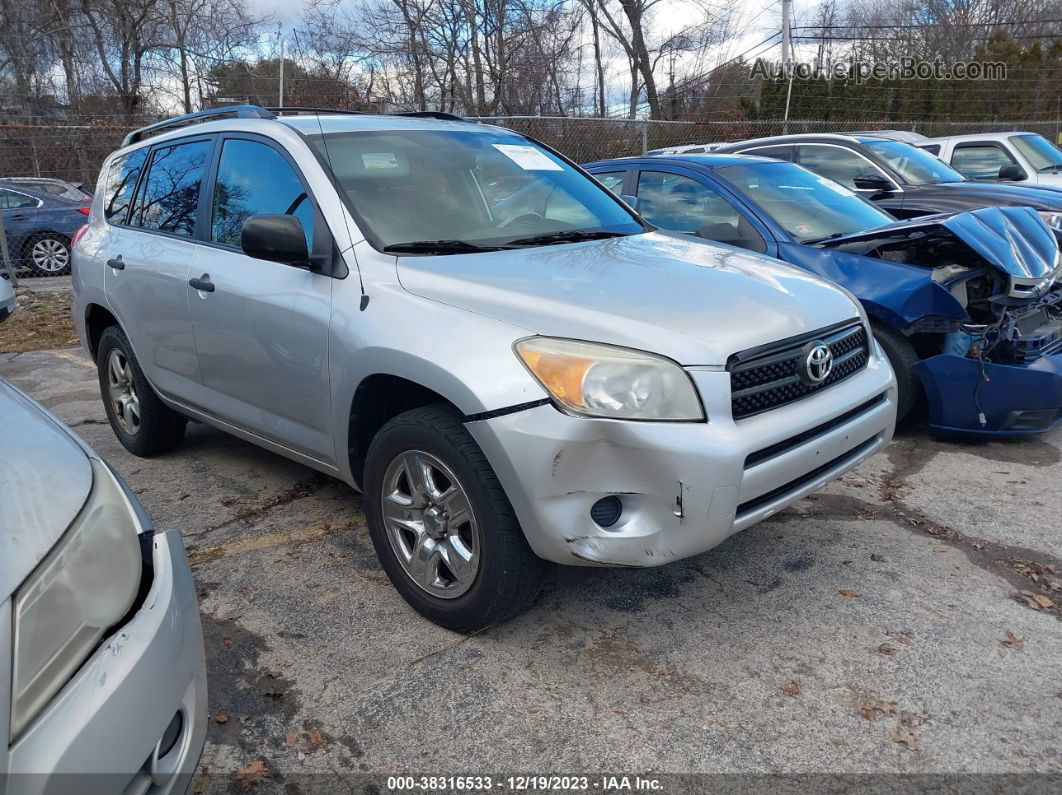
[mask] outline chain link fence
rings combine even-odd
[[[48,276],[69,273],[69,237],[84,220],[76,205],[66,214],[42,205],[12,196],[11,191],[59,192],[58,184],[3,182],[10,177],[61,180],[93,192],[102,162],[130,131],[158,120],[154,117],[88,117],[76,120],[34,119],[0,121],[0,212],[10,266],[21,276]],[[1031,120],[964,122],[936,121],[902,122],[859,120],[720,120],[681,122],[573,117],[497,116],[477,118],[482,122],[507,127],[548,144],[577,162],[642,154],[648,150],[680,145],[735,141],[784,133],[837,132],[877,129],[904,129],[932,137],[976,132],[1021,130],[1036,132],[1056,142],[1060,131],[1058,120]],[[0,260],[6,247],[0,244]],[[0,274],[6,269],[0,262]]]

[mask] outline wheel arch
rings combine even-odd
[[[94,362],[96,361],[100,340],[105,329],[113,325],[118,326],[125,333],[124,329],[115,315],[107,308],[97,303],[88,303],[85,308],[85,338],[89,348],[89,352]]]

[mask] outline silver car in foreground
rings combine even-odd
[[[535,598],[548,563],[643,568],[698,554],[821,487],[887,445],[894,429],[896,384],[857,303],[844,291],[800,270],[742,250],[654,231],[602,185],[556,152],[506,129],[451,119],[285,112],[245,106],[180,118],[132,134],[105,163],[86,232],[74,249],[75,323],[98,367],[102,393],[115,434],[131,452],[148,456],[178,447],[188,418],[203,421],[361,488],[373,545],[395,587],[423,616],[458,631],[473,631],[507,619]]]
[[[121,478],[56,418],[6,382],[0,381],[0,760],[0,783],[8,794],[111,792],[185,792],[204,745],[206,730],[206,675],[204,649],[196,593],[181,539],[177,531],[158,532]]]

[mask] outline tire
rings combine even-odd
[[[117,438],[127,450],[137,456],[148,457],[178,448],[184,438],[186,419],[162,403],[146,379],[124,332],[117,326],[109,326],[101,335],[97,353],[97,365],[101,394],[110,425]]]
[[[509,500],[479,447],[459,420],[446,407],[434,406],[407,411],[388,421],[374,437],[367,452],[363,497],[370,535],[379,560],[395,588],[416,611],[429,620],[456,633],[472,633],[506,621],[528,607],[538,593],[550,565],[538,558],[529,547]],[[429,476],[421,478],[427,496],[438,499],[418,500],[409,475],[417,463],[429,465]],[[400,525],[410,517],[413,529]],[[408,557],[407,553],[420,549],[421,554]],[[468,552],[472,563],[460,552]]]
[[[35,235],[28,240],[23,247],[22,258],[24,263],[31,273],[41,276],[57,276],[70,273],[71,253],[69,239],[62,235],[55,233],[44,233]]]
[[[921,394],[921,384],[911,368],[919,361],[919,357],[911,344],[904,336],[889,328],[872,322],[872,328],[875,338],[881,345],[895,373],[898,391],[897,404],[897,424],[907,419]]]

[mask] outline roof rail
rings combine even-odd
[[[446,112],[432,111],[402,111],[388,114],[389,115],[405,117],[410,117],[431,118],[441,120],[467,122],[467,119],[458,115]]]
[[[199,122],[211,120],[220,116],[234,115],[238,118],[250,118],[271,119],[275,118],[275,114],[264,108],[253,105],[235,105],[203,110],[175,117],[137,129],[125,136],[122,145],[124,147],[142,140],[149,135],[156,134],[168,129],[180,127]]]
[[[276,115],[280,115],[288,113],[342,114],[357,115],[365,115],[366,111],[354,110],[345,110],[329,108],[308,107],[296,106],[286,106],[284,107],[267,107],[264,109]]]

